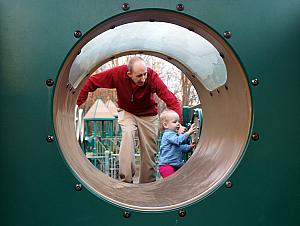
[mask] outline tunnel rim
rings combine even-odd
[[[204,195],[191,200],[192,199],[188,200],[184,203],[180,203],[170,207],[154,208],[144,208],[139,206],[135,206],[127,205],[121,202],[118,202],[100,193],[91,188],[89,183],[88,183],[80,177],[70,164],[69,164],[64,155],[64,152],[59,144],[59,149],[66,163],[70,168],[72,172],[90,191],[103,200],[107,201],[112,204],[116,205],[120,207],[127,208],[138,211],[155,212],[167,211],[180,208],[191,205],[197,202],[202,200],[210,195],[220,187],[223,183],[235,170],[242,158],[245,152],[247,144],[248,144],[250,128],[249,127],[248,135],[244,144],[244,149],[242,150],[237,162],[235,162],[234,166],[226,176],[222,178],[222,180],[217,182],[217,185],[213,186],[211,190]],[[118,15],[105,20],[98,24],[86,33],[74,46],[70,51],[64,62],[60,71],[58,77],[60,77],[63,67],[70,56],[76,52],[77,47],[81,45],[83,40],[87,37],[89,37],[91,41],[89,34],[103,24],[112,20],[113,23],[116,18],[121,24],[130,23],[130,22],[124,22],[123,17],[129,17],[133,14],[141,12],[146,11],[142,9],[143,10],[137,10]],[[159,13],[164,12],[182,17],[186,19],[195,21],[208,29],[209,32],[213,32],[213,35],[218,35],[213,37],[217,39],[212,40],[205,38],[217,49],[218,49],[213,41],[224,44],[230,49],[236,58],[236,55],[226,41],[214,30],[201,21],[196,18],[183,14],[172,11],[159,9],[157,10],[145,10],[148,12],[155,14]],[[130,21],[132,22],[143,21],[148,21],[144,19],[137,20],[135,17],[135,20]],[[181,24],[168,21],[168,23],[172,23],[187,28]],[[53,113],[56,107],[54,104],[55,101],[53,101]],[[54,99],[57,92],[57,90],[55,86],[55,92]],[[55,128],[55,132],[57,135],[57,128]],[[242,67],[239,61],[238,62],[240,67]],[[197,33],[203,37],[204,35]],[[252,106],[251,108],[251,116],[252,114]],[[202,31],[206,34],[207,31]],[[202,98],[198,95],[200,100]],[[245,77],[246,75],[245,71],[244,73]],[[182,69],[179,67],[180,71]],[[217,41],[219,38],[219,42]]]

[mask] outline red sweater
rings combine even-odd
[[[147,70],[148,75],[146,80],[143,86],[139,86],[134,90],[132,86],[132,80],[127,74],[128,69],[126,65],[122,65],[91,76],[87,80],[81,91],[77,100],[77,105],[79,106],[85,102],[88,96],[88,92],[92,92],[99,88],[116,88],[117,92],[118,103],[118,107],[135,115],[140,116],[153,116],[158,114],[157,103],[155,102],[154,93],[156,93],[166,104],[168,109],[174,110],[179,116],[182,122],[182,109],[180,103],[176,97],[166,86],[155,71],[149,68]]]

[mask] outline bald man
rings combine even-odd
[[[134,156],[135,142],[135,132],[138,132],[140,147],[141,161],[139,183],[146,183],[156,181],[155,156],[157,147],[156,143],[158,132],[159,124],[157,104],[155,100],[154,92],[166,103],[168,109],[174,110],[179,116],[182,122],[182,109],[178,100],[172,92],[165,85],[154,70],[147,68],[143,59],[139,57],[132,57],[127,65],[118,66],[100,73],[93,75],[88,78],[81,91],[77,100],[77,105],[80,107],[86,100],[89,92],[93,92],[98,88],[116,88],[118,101],[117,102],[119,108],[121,109],[119,113],[118,122],[121,126],[122,130],[122,137],[119,156],[119,174],[122,181],[129,183],[133,183],[133,177],[135,173],[135,160]]]

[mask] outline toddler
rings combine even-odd
[[[179,134],[181,127],[178,114],[174,111],[168,110],[162,113],[160,117],[160,123],[162,132],[163,130],[163,135],[161,140],[159,161],[159,165],[158,169],[160,174],[163,178],[168,176],[172,174],[181,167],[184,163],[183,154],[192,150],[195,146],[195,144],[187,144],[188,139],[191,134],[195,132],[195,126],[193,123],[188,131],[182,134]]]

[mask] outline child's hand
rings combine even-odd
[[[186,132],[186,127],[185,127],[181,125],[180,126],[180,127],[178,131],[178,134],[182,134]]]
[[[196,128],[195,127],[195,123],[193,123],[190,128],[190,129],[186,132],[190,135],[194,133]]]
[[[194,140],[190,146],[191,146],[191,149],[194,149],[196,146],[197,144]]]

